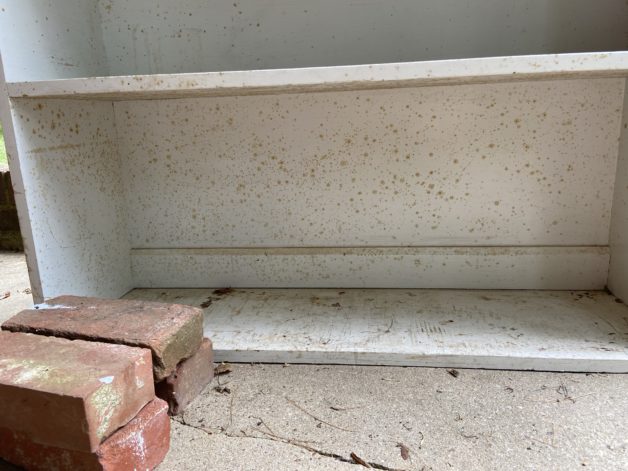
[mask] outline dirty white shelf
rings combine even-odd
[[[324,289],[262,289],[236,290],[226,295],[214,295],[212,289],[134,289],[125,298],[166,301],[205,307],[205,334],[213,339],[216,361],[323,363],[490,368],[560,371],[628,372],[628,307],[603,291],[545,291],[356,289],[350,290]]]
[[[553,54],[478,58],[362,65],[212,72],[93,77],[7,83],[8,95],[13,98],[62,98],[124,100],[167,98],[182,98],[196,96],[230,96],[264,94],[297,93],[346,90],[360,90],[478,83],[598,77],[619,77],[628,75],[628,51],[621,52]]]

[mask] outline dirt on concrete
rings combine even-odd
[[[173,418],[172,449],[159,470],[231,469],[236,470],[319,469],[344,469],[357,471],[364,467],[352,454],[375,469],[440,470],[500,470],[504,469],[551,470],[595,469],[596,470],[628,470],[628,375],[582,374],[473,370],[458,370],[458,376],[451,375],[446,369],[309,365],[257,365],[233,365],[231,373],[219,376],[187,410],[183,416]]]

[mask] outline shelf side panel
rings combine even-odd
[[[620,124],[619,134],[618,157],[612,214],[610,236],[611,255],[608,285],[615,295],[628,302],[628,80],[625,80],[626,88],[623,101],[623,115]]]
[[[33,242],[31,221],[28,217],[28,212],[21,167],[19,162],[12,108],[4,75],[3,59],[0,53],[0,123],[2,127],[13,189],[15,201],[18,212],[20,230],[23,242],[24,252],[27,263],[32,296],[35,303],[43,300],[35,247]]]
[[[30,220],[32,242],[35,248],[42,298],[48,298],[63,294],[119,297],[131,288],[128,234],[126,223],[126,212],[120,174],[112,104],[105,102],[62,100],[36,100],[22,99],[12,101],[12,112],[20,167],[28,214],[21,217]]]

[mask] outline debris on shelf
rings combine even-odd
[[[455,369],[447,369],[447,373],[451,375],[452,377],[457,378],[459,375],[459,371]]]

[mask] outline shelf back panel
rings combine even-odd
[[[152,0],[30,0],[16,1],[0,0],[0,40],[8,81],[22,81],[109,75],[155,74],[369,64],[478,57],[585,52],[604,52],[628,49],[628,4],[623,0],[481,0],[462,2],[458,0],[326,0],[312,1],[256,0],[187,0],[156,2]]]

